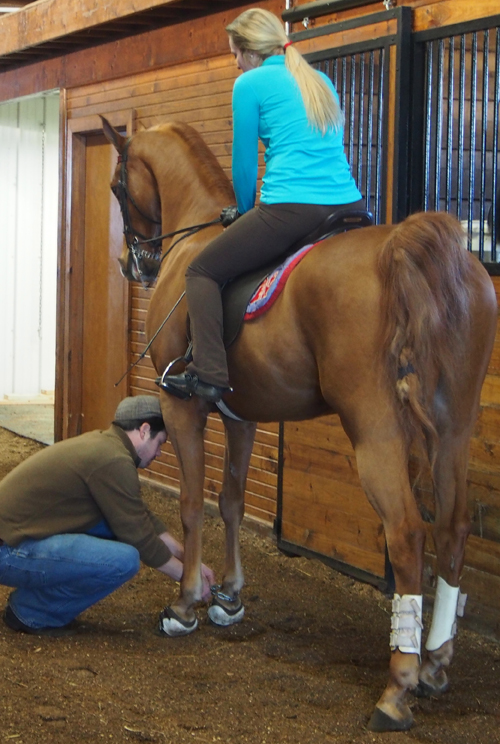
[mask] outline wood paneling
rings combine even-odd
[[[366,498],[359,481],[354,452],[337,416],[327,416],[312,421],[284,423],[284,444],[283,498],[281,535],[283,539],[382,577],[384,573],[385,544],[381,522]]]
[[[179,0],[122,0],[118,3],[95,3],[95,0],[78,0],[78,2],[68,3],[63,0],[46,0],[42,2],[32,3],[27,7],[15,13],[2,17],[0,25],[0,46],[1,54],[7,54],[13,51],[34,47],[51,40],[59,40],[76,32],[90,30],[99,25],[119,20],[156,7],[179,4]],[[172,13],[173,17],[181,17],[182,13]],[[135,22],[140,25],[141,19],[137,18]]]
[[[306,54],[334,48],[354,43],[360,43],[364,41],[369,41],[391,35],[397,33],[397,23],[395,19],[368,25],[353,29],[344,30],[306,40],[302,40],[296,44],[302,54]]]
[[[432,28],[461,23],[477,19],[478,17],[483,18],[500,14],[500,8],[497,0],[483,0],[479,3],[472,3],[467,0],[439,0],[439,2],[429,3],[420,2],[415,4],[414,20],[413,27],[414,31],[426,30]]]
[[[206,60],[225,53],[229,47],[225,27],[236,15],[247,7],[263,6],[279,14],[284,8],[284,2],[277,0],[257,0],[252,3],[233,9],[154,30],[136,34],[130,38],[126,38],[66,54],[33,64],[25,64],[19,69],[8,70],[0,75],[0,101],[57,88],[72,89],[79,86],[127,77],[132,84],[132,76],[146,70],[157,69],[182,64],[190,60]]]
[[[493,16],[499,14],[499,8],[497,0],[483,0],[475,4],[465,0],[399,0],[394,5],[399,7],[404,6],[410,7],[414,10],[413,17],[413,31],[419,31],[441,26],[461,23],[481,17]],[[312,20],[314,28],[338,23],[384,11],[384,6],[381,2],[377,4],[371,4],[332,13],[327,13]],[[293,7],[297,8],[310,2],[310,0],[300,0],[293,3]],[[302,24],[298,22],[293,24],[293,31],[299,31],[303,30]]]

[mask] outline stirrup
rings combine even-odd
[[[192,359],[193,343],[190,342],[184,355],[176,358],[169,363],[161,376],[157,377],[155,380],[155,384],[165,391],[170,393],[182,400],[188,400],[192,398],[192,393],[184,393],[170,387],[167,380],[165,378],[169,375],[171,370],[178,363],[183,361],[186,366]]]

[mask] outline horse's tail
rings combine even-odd
[[[423,430],[431,450],[431,462],[436,458],[438,439],[432,401],[438,380],[445,380],[453,390],[455,380],[462,372],[456,358],[465,347],[471,297],[469,288],[470,264],[465,247],[465,235],[458,220],[445,213],[428,212],[412,215],[394,229],[381,251],[379,258],[379,268],[382,285],[382,336],[380,348],[389,385],[395,388],[401,407],[401,421],[410,439]]]

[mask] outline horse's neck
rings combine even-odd
[[[162,232],[169,232],[211,221],[219,216],[222,208],[230,203],[228,199],[231,188],[229,183],[217,183],[216,178],[212,179],[200,176],[204,166],[199,157],[189,151],[174,139],[170,146],[169,157],[162,162],[156,162],[154,169],[159,190],[162,209]]]

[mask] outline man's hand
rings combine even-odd
[[[184,550],[182,544],[167,531],[159,536],[161,540],[165,543],[172,553],[170,560],[158,569],[163,573],[167,575],[175,581],[180,581],[183,573],[183,562]],[[215,575],[212,569],[204,564],[201,565],[202,587],[202,597],[203,601],[208,602],[211,597],[210,587],[215,584]]]
[[[214,573],[211,568],[202,563],[201,567],[201,571],[203,584],[202,593],[202,598],[207,604],[211,598],[211,588],[216,582]]]

